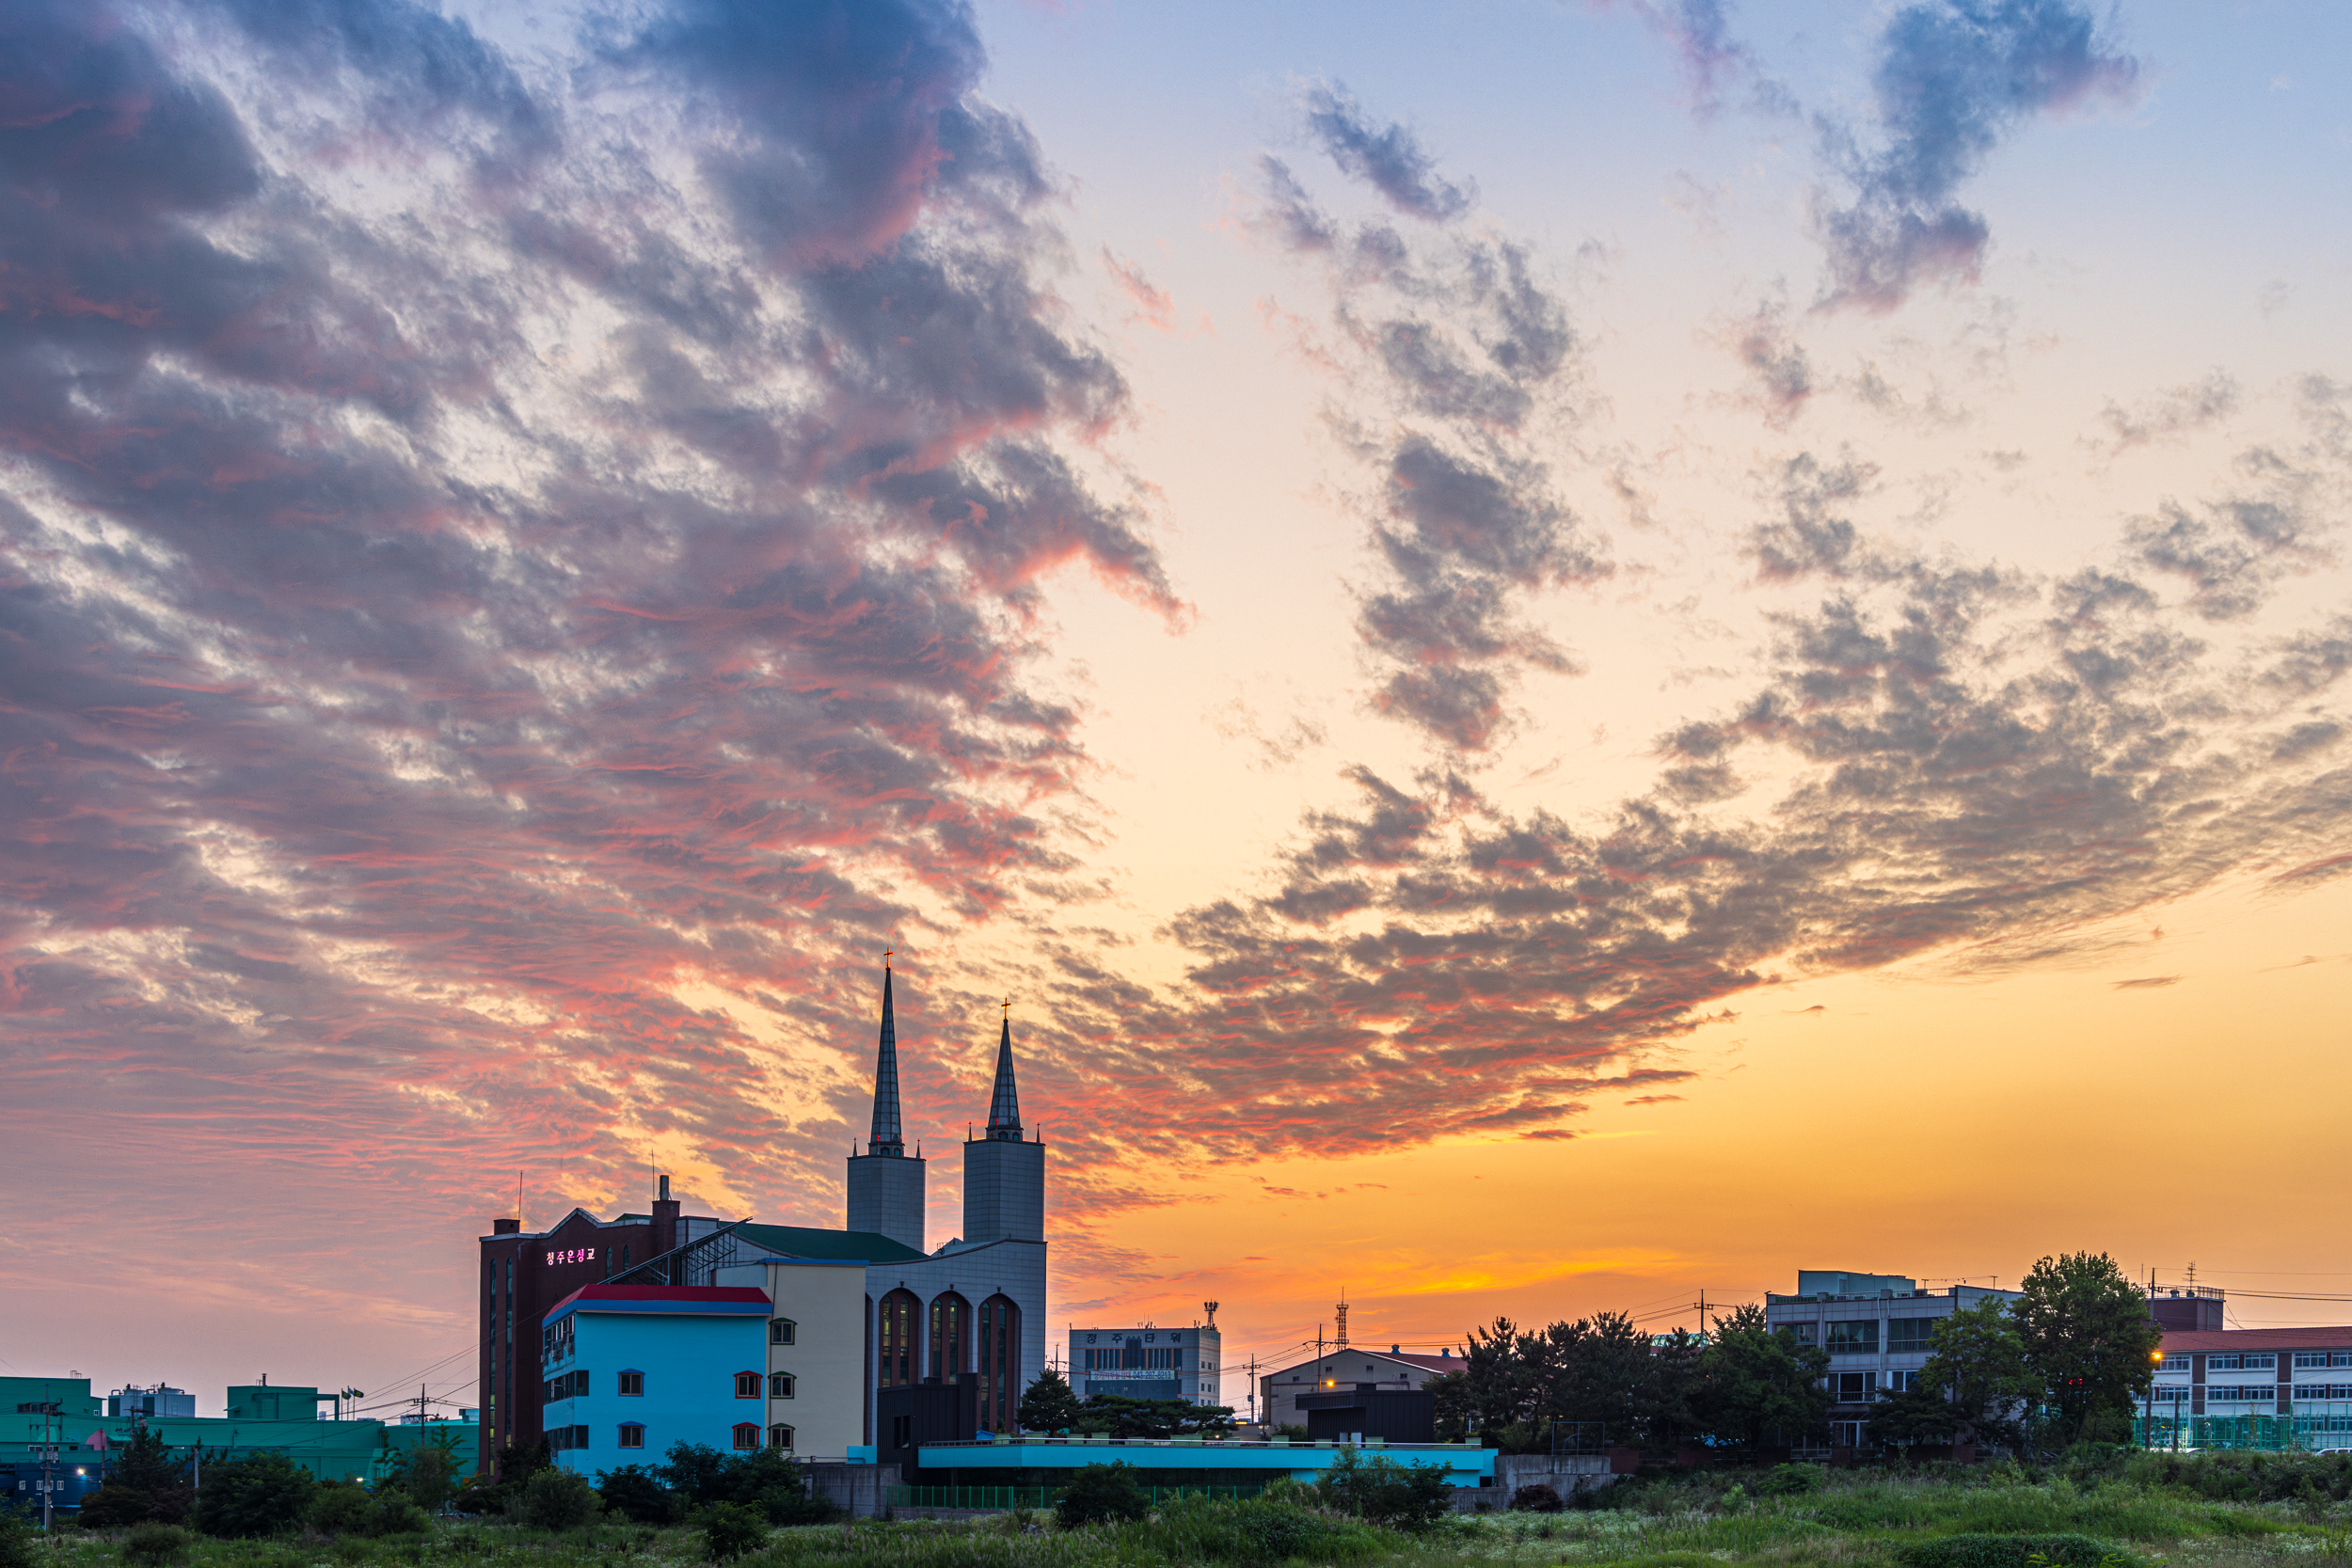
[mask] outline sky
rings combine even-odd
[[[2338,1126],[2352,949],[2352,586],[2344,556],[2352,417],[2352,13],[2320,0],[1503,0],[1404,6],[310,0],[24,0],[0,11],[0,1024],[12,1260],[0,1371],[219,1389],[254,1377],[471,1400],[474,1241],[495,1216],[641,1210],[665,1171],[692,1212],[838,1226],[844,1157],[866,1129],[884,950],[895,967],[907,1134],[927,1146],[933,1243],[957,1232],[957,1138],[978,1118],[1008,999],[1026,1123],[1048,1142],[1054,1324],[1191,1322],[1215,1299],[1232,1367],[1313,1340],[1346,1298],[1355,1339],[1434,1350],[1479,1323],[1623,1310],[1661,1330],[1829,1267],[2010,1284],[2045,1253],[2105,1250],[2137,1276],[2224,1285],[2241,1326],[2352,1319],[2352,1260],[2312,1219],[2348,1196]]]

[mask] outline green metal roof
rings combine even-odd
[[[778,1256],[820,1259],[877,1262],[920,1261],[926,1255],[900,1243],[876,1233],[746,1223],[737,1226],[733,1234],[756,1246],[771,1249]]]

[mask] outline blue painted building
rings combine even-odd
[[[743,1287],[596,1284],[575,1291],[548,1312],[542,1328],[545,1428],[556,1464],[589,1476],[632,1463],[659,1463],[671,1445],[681,1441],[742,1452],[769,1446],[765,1425],[768,1342],[772,1304],[764,1291]]]
[[[1496,1468],[1497,1450],[1475,1445],[1433,1443],[1353,1445],[1327,1440],[1295,1444],[1283,1439],[1263,1440],[1184,1438],[1157,1439],[1055,1438],[1032,1437],[991,1441],[923,1443],[918,1449],[920,1471],[948,1486],[1060,1484],[1074,1470],[1088,1465],[1123,1463],[1147,1473],[1137,1479],[1150,1485],[1164,1476],[1169,1484],[1261,1484],[1282,1477],[1311,1484],[1352,1449],[1365,1457],[1381,1455],[1401,1465],[1442,1466],[1451,1485],[1469,1487],[1491,1486]]]

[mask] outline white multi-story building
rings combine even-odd
[[[1767,1323],[1773,1329],[1790,1328],[1800,1344],[1822,1349],[1831,1356],[1826,1384],[1834,1402],[1828,1417],[1832,1447],[1861,1447],[1871,1403],[1883,1392],[1910,1388],[1927,1359],[1934,1325],[1959,1309],[1991,1297],[2013,1302],[2021,1292],[1958,1284],[1940,1291],[1921,1290],[1913,1277],[1835,1271],[1800,1271],[1795,1294],[1766,1296]],[[1789,1433],[1790,1445],[1800,1444],[1805,1434]]]
[[[2186,1421],[2178,1433],[2184,1445],[2199,1441],[2197,1422],[2209,1418],[2288,1418],[2296,1442],[2313,1448],[2352,1448],[2352,1325],[2301,1328],[2168,1331],[2153,1392],[2143,1410],[2158,1426],[2152,1439],[2163,1443],[2165,1423]]]

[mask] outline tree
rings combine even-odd
[[[1766,1447],[1777,1433],[1785,1440],[1807,1433],[1822,1419],[1831,1400],[1819,1382],[1828,1369],[1829,1355],[1818,1348],[1798,1345],[1791,1330],[1768,1328],[1763,1308],[1749,1303],[1715,1319],[1713,1338],[1700,1356],[1699,1409],[1716,1433],[1755,1449]]]
[[[456,1489],[461,1463],[456,1435],[445,1429],[435,1430],[415,1447],[394,1456],[387,1483],[404,1494],[428,1513],[437,1513],[446,1507]]]
[[[2127,1424],[2137,1399],[2151,1387],[2162,1331],[2150,1320],[2144,1294],[2107,1256],[2083,1253],[2042,1258],[2028,1275],[2010,1311],[2027,1368],[2077,1441],[2095,1436],[2095,1429]]]
[[[115,1449],[109,1460],[108,1482],[151,1496],[186,1485],[187,1460],[173,1456],[160,1432],[142,1423],[127,1442]]]
[[[1867,1433],[1871,1441],[1904,1450],[1917,1445],[1948,1443],[1959,1424],[1960,1415],[1939,1388],[1930,1386],[1923,1376],[1912,1389],[1885,1392],[1872,1406]]]
[[[1081,1467],[1071,1478],[1057,1503],[1057,1517],[1061,1526],[1072,1527],[1112,1520],[1142,1518],[1149,1507],[1136,1480],[1134,1467],[1121,1461],[1108,1465],[1090,1464]]]
[[[597,1488],[606,1512],[626,1517],[634,1523],[658,1525],[671,1522],[680,1513],[675,1496],[663,1485],[653,1471],[641,1465],[628,1465],[599,1473]]]
[[[554,1531],[568,1530],[589,1523],[600,1510],[600,1497],[585,1477],[571,1470],[553,1466],[533,1473],[522,1488],[522,1513],[526,1524]]]
[[[1105,1432],[1117,1438],[1162,1438],[1182,1435],[1219,1435],[1235,1430],[1231,1408],[1197,1405],[1181,1399],[1140,1400],[1113,1395],[1096,1395],[1081,1404],[1076,1425],[1089,1432]]]
[[[207,1534],[229,1538],[249,1538],[267,1535],[300,1522],[308,1512],[316,1484],[310,1474],[281,1454],[266,1452],[206,1465],[197,1503],[195,1524]]]
[[[1531,1341],[1532,1419],[1537,1439],[1547,1437],[1551,1422],[1596,1423],[1624,1440],[1636,1441],[1645,1433],[1655,1402],[1655,1369],[1649,1338],[1621,1313],[1603,1312],[1591,1318],[1552,1323]]]
[[[765,1544],[770,1530],[766,1520],[756,1510],[723,1501],[713,1504],[700,1515],[706,1558],[712,1562],[725,1562],[755,1551]]]
[[[665,1463],[656,1472],[662,1482],[697,1508],[723,1500],[734,1500],[727,1474],[731,1457],[708,1446],[681,1441],[674,1444],[665,1453]]]
[[[2039,1385],[2026,1364],[2024,1348],[2004,1299],[1989,1295],[1972,1306],[1963,1306],[1934,1326],[1930,1356],[1918,1374],[1917,1384],[1948,1399],[1955,1418],[1954,1437],[1960,1441],[1992,1440],[2008,1443],[2017,1440],[2020,1407],[2039,1392]]]
[[[1324,1506],[1363,1517],[1369,1522],[1410,1529],[1421,1528],[1451,1511],[1453,1487],[1443,1464],[1402,1465],[1384,1454],[1366,1460],[1353,1445],[1343,1448],[1314,1485]]]
[[[1021,1430],[1049,1433],[1065,1433],[1073,1430],[1080,1415],[1081,1403],[1061,1372],[1049,1368],[1032,1383],[1021,1399],[1016,1413],[1016,1424]]]
[[[1458,1442],[1477,1437],[1490,1447],[1515,1447],[1533,1413],[1538,1355],[1536,1337],[1521,1333],[1509,1318],[1498,1316],[1490,1327],[1470,1331],[1460,1371],[1431,1381],[1441,1437]]]

